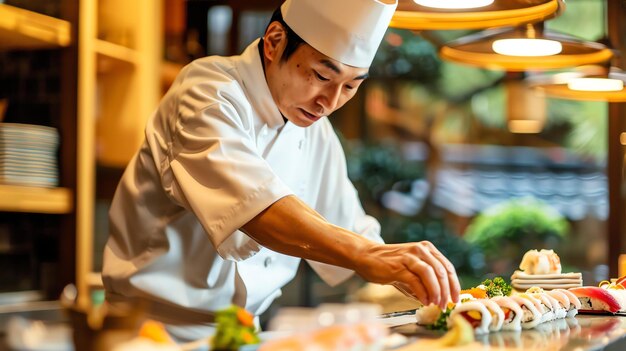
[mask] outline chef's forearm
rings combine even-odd
[[[356,259],[373,246],[377,244],[352,232],[331,224],[312,209],[295,196],[287,196],[277,201],[244,225],[242,230],[262,245],[275,251],[285,254],[313,260],[355,270]]]

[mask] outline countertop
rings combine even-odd
[[[503,331],[477,337],[475,343],[461,347],[454,348],[455,351],[500,350],[579,351],[591,351],[602,350],[613,351],[626,351],[626,317],[606,315],[579,315],[574,318],[562,319],[544,323],[534,329],[517,332]],[[433,339],[441,336],[442,332],[430,331],[414,323],[410,323],[392,327],[392,331],[408,336],[412,339],[413,343],[397,350],[405,351],[433,349],[429,346]]]
[[[579,315],[574,318],[563,319],[545,323],[534,329],[517,332],[497,332],[477,337],[474,343],[460,347],[450,348],[448,350],[461,351],[479,351],[488,350],[517,351],[525,350],[552,351],[594,351],[598,350],[613,351],[626,351],[626,317],[620,316],[596,315]],[[393,351],[433,350],[433,340],[441,336],[443,332],[430,331],[411,322],[413,316],[403,316],[396,319],[403,324],[392,327],[390,331],[402,334],[409,337],[410,343],[395,349]],[[6,335],[0,334],[0,351],[10,351],[6,343]]]

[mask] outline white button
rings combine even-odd
[[[265,267],[269,267],[270,266],[272,262],[272,258],[270,257],[266,257],[264,261],[264,265]]]
[[[261,133],[262,136],[266,136],[268,133],[268,129],[266,125],[265,124],[262,128]]]

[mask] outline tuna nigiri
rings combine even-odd
[[[613,313],[620,311],[620,305],[616,299],[604,289],[587,285],[586,287],[570,288],[569,291],[575,294],[581,302],[581,310],[607,311]]]

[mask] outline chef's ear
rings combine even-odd
[[[287,37],[287,33],[282,25],[277,21],[273,21],[268,27],[265,33],[264,39],[263,48],[264,57],[267,62],[277,62],[279,61],[283,51]]]

